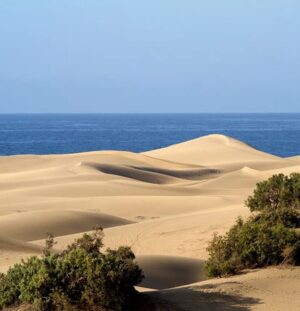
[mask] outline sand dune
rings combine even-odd
[[[253,271],[243,275],[227,278],[203,281],[189,285],[163,291],[148,293],[149,296],[165,300],[168,304],[169,310],[178,311],[222,311],[245,311],[249,310],[256,311],[263,311],[267,310],[274,311],[282,311],[286,310],[293,311],[298,311],[300,305],[299,296],[300,290],[299,286],[300,268],[284,269],[271,268],[267,269]]]
[[[0,248],[2,252],[5,251],[11,251],[15,252],[28,253],[32,254],[33,253],[37,253],[37,254],[41,253],[42,248],[37,245],[30,243],[13,239],[0,237]]]
[[[299,163],[300,161],[300,156],[296,156],[292,157],[287,158],[292,161],[297,162]]]
[[[163,159],[177,162],[201,165],[218,165],[226,163],[231,163],[243,161],[245,162],[250,161],[263,161],[267,160],[272,161],[277,160],[278,158],[269,154],[257,150],[241,142],[229,137],[222,135],[210,135],[199,138],[160,149],[147,152],[144,154]]]
[[[206,188],[211,188],[217,191],[219,189],[235,189],[250,188],[254,187],[256,183],[265,179],[267,175],[264,172],[247,167],[243,167],[243,168],[223,175],[214,179],[207,181],[201,185]]]
[[[136,153],[121,151],[104,151],[73,154],[40,156],[34,155],[0,157],[0,271],[5,271],[9,265],[27,256],[40,253],[47,232],[54,233],[58,242],[57,247],[62,248],[96,225],[105,227],[105,247],[116,247],[125,244],[131,246],[146,274],[146,278],[142,286],[157,289],[186,285],[188,286],[160,292],[169,302],[185,307],[186,301],[191,300],[188,310],[205,310],[214,298],[221,302],[206,310],[219,310],[223,300],[228,310],[248,310],[238,306],[247,304],[247,286],[255,286],[256,278],[239,276],[229,291],[225,284],[229,280],[203,281],[202,263],[207,257],[206,247],[214,232],[224,233],[238,216],[246,217],[250,213],[243,203],[258,182],[267,178],[276,173],[300,172],[300,157],[281,158],[257,150],[232,138],[221,135],[210,135],[168,147],[143,153]],[[280,278],[276,272],[267,272],[265,284],[260,277],[257,281],[257,292],[249,290],[249,310],[275,310],[270,297],[266,290],[269,285],[274,289],[274,293],[280,292],[280,287],[271,284]],[[299,270],[294,270],[292,279],[290,272],[283,270],[280,274],[287,288],[300,281]],[[285,291],[285,296],[299,304],[300,289],[295,288],[290,297]],[[204,286],[212,286],[212,296],[203,294]],[[259,304],[251,304],[251,299],[265,299],[261,309]],[[239,300],[226,304],[234,295],[239,296],[239,290],[243,297]],[[187,284],[198,282],[197,290]],[[190,287],[195,294],[190,295]],[[223,289],[227,296],[222,296]],[[263,271],[256,275],[264,275]]]
[[[88,231],[98,225],[102,226],[104,228],[129,224],[130,221],[117,217],[93,212],[87,212],[68,210],[49,211],[45,210],[43,211],[37,211],[7,215],[0,218],[0,236],[6,236],[24,241],[30,241],[45,238],[47,237],[47,233],[51,233],[55,236],[60,236],[75,233]]]

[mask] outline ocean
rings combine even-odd
[[[213,133],[217,133],[230,136],[247,143],[254,147],[266,152],[285,157],[296,155],[300,155],[300,114],[1,114],[0,119],[0,155],[33,154],[55,154],[102,150],[127,150],[137,152],[155,149]]]

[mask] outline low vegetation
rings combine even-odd
[[[141,270],[136,263],[133,252],[127,247],[121,247],[116,250],[108,249],[105,253],[101,252],[103,234],[101,228],[97,228],[92,234],[85,234],[60,253],[51,252],[54,242],[52,235],[47,241],[43,257],[31,257],[11,267],[6,274],[1,276],[0,283],[0,307],[4,308],[8,306],[23,304],[29,304],[33,310],[101,310],[105,311],[112,310],[116,311],[127,310],[135,293],[134,286],[141,282],[143,275]]]
[[[300,236],[298,228],[300,227],[300,174],[294,173],[289,176],[281,174],[273,176],[266,181],[258,183],[252,196],[247,199],[246,206],[254,213],[248,220],[244,221],[239,217],[234,226],[223,236],[215,234],[208,247],[209,258],[206,264],[206,271],[208,275],[212,277],[223,276],[234,274],[244,269],[262,267],[283,264],[300,265]]]

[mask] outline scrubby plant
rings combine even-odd
[[[60,253],[54,253],[49,250],[54,244],[53,237],[48,238],[43,257],[33,256],[10,268],[7,273],[0,278],[0,307],[3,308],[14,304],[29,303],[36,310],[50,311],[55,310],[125,310],[135,293],[134,286],[141,282],[143,275],[141,270],[136,263],[133,252],[127,247],[121,247],[116,250],[108,249],[105,253],[101,252],[103,232],[99,227],[91,234],[85,234]]]
[[[284,226],[288,228],[299,228],[300,226],[300,216],[299,209],[285,207],[283,208],[279,208],[275,210],[269,209],[259,213],[251,217],[252,220],[256,222],[264,223],[268,223],[270,225],[282,224]]]
[[[246,201],[246,206],[249,207],[250,211],[263,211],[268,209],[271,210],[282,208],[300,208],[300,173],[293,173],[288,176],[281,174],[274,175],[267,180],[257,184],[252,196],[251,194]]]
[[[214,277],[234,274],[245,268],[254,268],[287,263],[294,265],[300,265],[300,235],[296,228],[300,227],[299,201],[300,197],[300,174],[295,173],[288,176],[281,174],[273,176],[266,181],[257,184],[256,188],[253,195],[249,197],[245,204],[251,209],[249,210],[258,212],[245,221],[239,218],[231,229],[223,236],[215,234],[208,247],[209,258],[206,264],[206,271],[208,275]]]

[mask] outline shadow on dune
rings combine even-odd
[[[201,281],[206,279],[203,268],[204,266],[204,261],[196,259],[183,257],[173,256],[151,255],[143,255],[137,257],[137,261],[140,266],[145,274],[145,278],[140,285],[140,286],[148,288],[157,289],[163,289],[180,286],[197,282]]]
[[[233,293],[224,292],[220,286],[211,284],[199,285],[192,286],[181,288],[176,288],[159,292],[144,293],[155,299],[157,299],[162,301],[165,308],[169,308],[165,310],[182,311],[250,311],[254,306],[262,303],[261,300],[253,297],[249,297],[241,295],[238,289],[240,283],[236,282],[227,282],[221,284],[227,286],[231,286],[235,289]]]
[[[4,236],[13,239],[23,241],[32,241],[47,238],[47,232],[51,232],[55,237],[83,232],[91,230],[94,227],[99,225],[104,228],[109,228],[133,223],[132,221],[122,218],[106,214],[96,212],[73,210],[40,210],[32,211],[21,213],[5,215],[0,217],[0,236]]]
[[[216,169],[210,168],[202,168],[176,169],[167,169],[154,167],[134,166],[129,166],[109,164],[85,162],[80,165],[83,165],[95,169],[100,172],[111,175],[123,177],[135,180],[153,184],[170,184],[178,182],[182,182],[182,180],[199,180],[211,178],[218,176],[222,172]]]
[[[89,163],[85,163],[86,166],[92,167],[100,172],[107,174],[118,176],[153,184],[163,184],[174,183],[174,177],[169,176],[159,173],[141,170],[134,167],[130,167],[119,165],[105,164]]]
[[[170,176],[183,179],[192,180],[198,180],[210,178],[215,177],[221,173],[221,170],[210,168],[202,168],[182,169],[178,169],[174,170],[161,168],[151,167],[140,167],[132,166],[132,168],[139,170],[148,172],[152,172]]]

